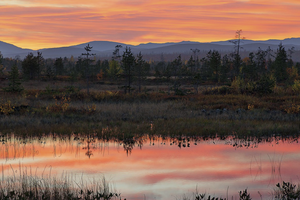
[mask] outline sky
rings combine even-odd
[[[0,41],[10,43],[23,48],[39,49],[74,45],[92,41],[113,41],[136,45],[142,43],[155,42],[159,43],[170,42],[190,41],[207,42],[234,39],[236,30],[243,30],[242,36],[248,39],[256,40],[279,39],[299,37],[300,29],[300,0],[294,0],[179,0],[55,0],[0,0]]]

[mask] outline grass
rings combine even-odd
[[[160,92],[153,91],[150,86],[142,93],[124,94],[117,89],[117,85],[93,85],[89,96],[85,91],[80,89],[80,83],[71,87],[66,82],[57,82],[49,87],[49,83],[29,81],[24,84],[25,90],[22,94],[1,91],[0,106],[0,129],[3,134],[11,133],[27,135],[40,134],[53,132],[61,134],[101,132],[107,128],[114,131],[107,132],[107,137],[119,135],[132,135],[155,134],[168,136],[173,135],[229,135],[234,132],[239,135],[254,135],[258,136],[278,134],[287,135],[298,135],[300,131],[299,123],[300,119],[300,96],[288,93],[278,94],[273,94],[265,96],[234,94],[209,94],[210,89],[214,92],[215,88],[209,89],[203,88],[198,95],[194,94],[179,96],[168,94],[164,86],[160,86]],[[154,127],[151,130],[150,123]]]
[[[8,176],[4,176],[3,165],[2,168],[2,177],[0,183],[0,199],[41,200],[76,200],[80,199],[89,200],[99,200],[122,199],[121,194],[113,192],[109,182],[108,183],[104,176],[99,180],[94,180],[90,182],[85,181],[83,176],[78,182],[73,175],[64,174],[59,177],[51,175],[51,169],[49,174],[45,174],[45,169],[41,175],[33,174],[31,169],[23,169],[20,164],[19,171],[11,168],[13,175]],[[272,199],[277,200],[296,200],[300,199],[300,189],[296,185],[289,182],[277,183]],[[196,188],[196,192],[190,197],[186,195],[181,196],[183,200],[228,200],[228,194],[227,198],[217,197],[213,197],[210,195],[204,193],[200,194]],[[245,190],[238,192],[238,200],[251,200],[251,194]]]
[[[93,180],[89,182],[82,177],[78,182],[75,176],[67,174],[63,174],[59,177],[53,176],[50,168],[49,174],[45,174],[45,168],[41,175],[34,174],[31,169],[23,169],[21,165],[18,170],[11,168],[13,175],[9,176],[4,176],[3,165],[2,168],[2,178],[0,182],[0,199],[41,200],[76,200],[80,199],[91,200],[97,199],[98,200],[121,199],[121,195],[113,191],[109,182],[103,177],[99,180]]]

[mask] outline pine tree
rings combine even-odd
[[[21,85],[21,81],[19,77],[19,71],[17,67],[17,65],[14,65],[9,73],[9,78],[8,76],[9,82],[9,86],[3,90],[10,92],[20,92],[24,89],[23,88]]]
[[[146,72],[149,71],[150,67],[148,63],[143,59],[143,54],[142,56],[141,51],[137,56],[135,68],[135,72],[137,77],[138,77],[139,90],[139,92],[141,92],[141,88],[142,80],[145,79]]]
[[[56,58],[55,63],[54,61],[55,73],[57,75],[63,75],[64,69],[64,65],[63,60],[60,56],[60,58]]]
[[[127,77],[128,83],[127,87],[128,89],[129,94],[131,89],[131,84],[132,80],[133,72],[135,64],[135,58],[129,47],[126,47],[125,52],[123,54],[121,62],[124,74]],[[127,91],[126,89],[125,91]]]
[[[2,64],[3,56],[1,53],[1,50],[0,52],[0,77],[1,79],[4,75],[4,71],[3,73],[4,69],[4,68]]]
[[[85,63],[86,61],[85,72],[86,77],[87,91],[88,96],[89,94],[89,86],[90,70],[90,61],[93,61],[90,58],[90,57],[96,55],[89,52],[91,52],[93,47],[89,46],[89,44],[84,48],[86,52],[87,53],[82,53],[83,56],[86,56]]]
[[[33,53],[29,53],[24,59],[22,63],[22,68],[24,77],[25,77],[28,79],[35,79],[40,77],[40,74],[44,65],[44,60],[42,56],[42,53],[38,52],[37,54],[39,55],[35,56],[34,57]]]
[[[221,56],[219,52],[215,50],[211,51],[209,51],[207,55],[207,58],[211,73],[212,79],[216,82],[220,82],[221,72]]]
[[[279,47],[277,50],[276,57],[274,63],[274,74],[277,81],[278,82],[283,82],[287,80],[288,79],[287,66],[287,59],[288,61],[287,53],[285,49],[281,43],[280,42]]]

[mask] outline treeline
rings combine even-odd
[[[293,49],[286,50],[282,44],[279,44],[277,51],[273,53],[271,49],[263,50],[259,48],[256,52],[252,52],[246,57],[242,59],[239,52],[239,47],[233,52],[222,56],[220,52],[216,50],[212,50],[207,53],[205,57],[199,58],[196,52],[187,60],[183,60],[180,54],[172,61],[164,61],[163,56],[160,61],[145,61],[142,54],[134,55],[131,51],[131,49],[126,47],[124,51],[120,52],[121,46],[117,46],[110,60],[100,60],[95,56],[89,61],[84,57],[80,56],[76,58],[72,57],[68,58],[44,59],[42,53],[38,52],[36,56],[30,53],[22,60],[18,58],[13,59],[9,58],[3,58],[0,53],[0,76],[2,80],[10,76],[6,69],[7,67],[16,66],[20,70],[22,79],[27,80],[66,80],[75,82],[86,78],[90,81],[96,82],[103,81],[115,81],[123,84],[125,91],[130,92],[131,88],[132,82],[138,83],[140,92],[143,81],[150,77],[157,83],[163,82],[170,82],[174,91],[179,94],[181,84],[189,83],[194,85],[197,93],[198,85],[202,83],[217,84],[232,84],[239,88],[242,92],[256,92],[262,90],[261,92],[271,92],[272,88],[275,84],[280,85],[290,85],[295,83],[299,78],[298,73],[300,69],[300,63],[295,63],[292,59]]]

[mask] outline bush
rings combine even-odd
[[[12,114],[14,112],[14,108],[16,108],[10,103],[12,102],[8,100],[7,102],[3,103],[0,104],[0,113],[7,115]]]
[[[278,190],[277,189],[275,198],[277,199],[284,200],[293,200],[300,199],[300,191],[299,187],[297,188],[296,189],[296,185],[292,184],[293,183],[285,182],[283,181],[282,185],[279,183],[276,185]]]
[[[299,80],[295,80],[293,85],[291,86],[294,93],[299,93],[300,91],[300,81]]]
[[[261,94],[269,94],[273,92],[275,87],[276,81],[274,77],[266,75],[264,75],[256,82],[255,91],[256,93]]]
[[[275,86],[276,81],[274,80],[276,79],[271,76],[265,75],[263,75],[258,81],[254,82],[251,81],[247,82],[242,78],[240,77],[235,78],[232,82],[231,87],[236,93],[240,94],[240,93],[244,94],[244,93],[248,94],[252,94],[256,93],[261,95],[264,94],[268,94],[273,93]]]

